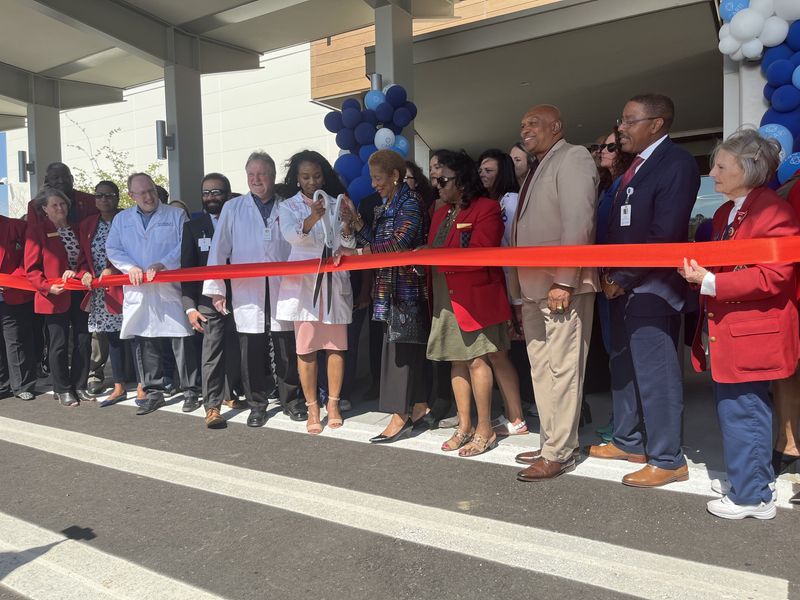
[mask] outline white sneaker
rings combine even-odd
[[[721,496],[726,496],[730,491],[730,482],[726,479],[712,479],[710,487],[711,491]],[[772,493],[772,501],[776,503],[778,495],[777,496],[776,482],[769,482],[769,487]]]
[[[707,510],[712,514],[721,518],[735,520],[739,520],[748,517],[764,520],[774,518],[777,512],[774,501],[767,503],[762,502],[758,505],[738,505],[731,501],[726,495],[721,498],[707,502]]]

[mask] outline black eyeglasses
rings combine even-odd
[[[117,194],[111,193],[95,193],[94,195],[95,199],[99,200],[102,199],[107,199],[109,200],[114,199],[118,197]]]
[[[201,194],[203,197],[212,196],[223,196],[225,193],[225,191],[220,189],[211,189],[209,190],[202,190]]]
[[[432,177],[432,181],[436,182],[439,188],[443,188],[451,181],[455,180],[457,178],[454,176],[441,176],[437,177]]]
[[[618,118],[616,121],[617,126],[620,128],[627,128],[635,124],[640,122],[658,119],[664,117],[656,116],[651,117],[647,117],[635,119]]]
[[[615,152],[620,149],[621,149],[621,145],[617,143],[611,143],[607,144],[592,144],[586,148],[592,153],[600,152],[604,149],[611,153]]]

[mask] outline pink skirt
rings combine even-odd
[[[294,321],[294,328],[296,343],[296,354],[303,355],[323,350],[346,351],[348,347],[347,340],[347,324],[327,324],[317,321]]]

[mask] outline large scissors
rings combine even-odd
[[[323,274],[321,270],[323,265],[341,245],[341,224],[340,209],[344,195],[341,194],[335,198],[328,195],[325,191],[320,189],[315,192],[312,199],[315,203],[320,199],[324,200],[325,210],[320,220],[323,227],[323,233],[324,245],[316,275],[313,297],[313,307],[317,305],[322,286]],[[332,302],[332,288],[333,274],[329,271],[326,278],[327,282],[327,313],[330,313]]]

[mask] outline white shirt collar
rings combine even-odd
[[[733,199],[734,204],[728,216],[728,226],[732,223],[735,217],[738,212],[742,207],[747,197],[748,196],[744,196]]]
[[[669,135],[666,134],[654,142],[637,155],[645,161],[650,157],[655,150]]]

